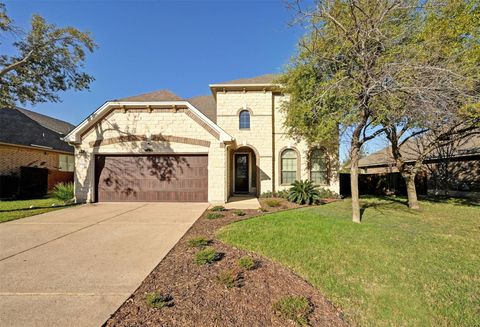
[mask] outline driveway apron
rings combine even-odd
[[[100,326],[130,295],[184,234],[209,205],[205,203],[101,203],[70,208],[0,224],[0,326]]]

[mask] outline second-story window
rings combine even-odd
[[[239,128],[242,129],[249,129],[250,127],[250,114],[248,110],[242,110],[239,115]]]

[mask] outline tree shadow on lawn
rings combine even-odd
[[[401,206],[396,206],[395,208],[402,211],[406,213],[414,213],[415,211],[410,210],[408,206],[408,201],[406,198],[402,198],[385,196],[362,196],[359,200],[371,200],[366,202],[365,201],[361,204],[360,211],[360,216],[362,221],[366,210],[367,209],[372,208],[384,215],[385,211],[381,209],[388,207],[391,207],[392,204],[401,204]]]
[[[382,214],[386,212],[381,209],[396,203],[403,205],[401,206],[396,206],[395,209],[400,210],[406,213],[414,214],[420,211],[416,210],[413,210],[408,207],[408,199],[405,197],[379,196],[362,196],[360,200],[370,200],[362,204],[360,210],[361,220],[363,220],[364,214],[367,208],[372,208],[378,211]],[[467,206],[480,207],[480,202],[474,199],[460,198],[448,197],[444,197],[420,196],[419,200],[426,202],[432,203],[436,203],[451,204],[461,206]]]
[[[427,202],[433,203],[454,204],[452,205],[467,206],[480,207],[480,199],[470,198],[449,197],[447,196],[421,196],[420,199]]]

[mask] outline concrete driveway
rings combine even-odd
[[[183,235],[209,205],[205,203],[104,203],[91,205],[83,205],[0,224],[0,326],[100,326],[124,302]]]

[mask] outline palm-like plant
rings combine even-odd
[[[318,186],[313,184],[313,182],[309,180],[299,180],[301,181],[296,180],[292,185],[289,192],[288,199],[289,201],[294,202],[298,204],[305,204],[309,205],[314,203],[320,199],[320,194],[318,190]]]

